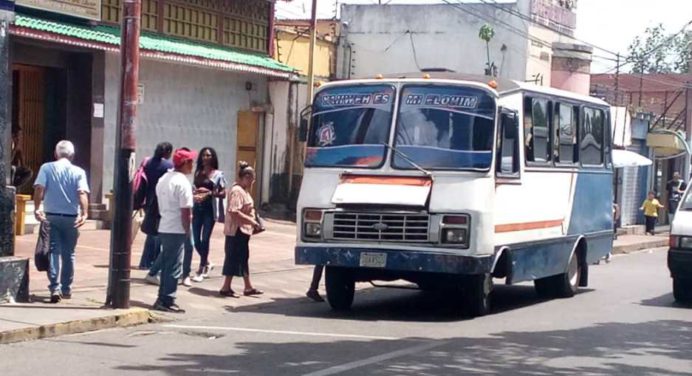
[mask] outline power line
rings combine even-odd
[[[484,4],[492,6],[495,8],[515,16],[521,19],[529,22],[535,25],[541,26],[558,34],[559,35],[567,37],[591,47],[616,56],[618,53],[588,42],[579,39],[573,36],[558,29],[553,28],[547,25],[537,22],[532,18],[518,11],[503,6],[495,1],[479,0]]]

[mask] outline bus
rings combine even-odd
[[[324,266],[327,301],[335,311],[352,307],[356,282],[406,280],[423,289],[451,289],[454,301],[470,316],[481,316],[490,312],[494,280],[502,279],[509,285],[532,280],[538,295],[548,298],[569,297],[588,284],[588,267],[611,252],[613,239],[612,197],[612,161],[609,105],[600,99],[527,83],[445,72],[411,74],[334,82],[319,86],[312,104],[302,113],[301,134],[306,142],[304,171],[297,207],[298,230],[295,257],[296,264]]]

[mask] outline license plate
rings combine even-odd
[[[386,253],[368,252],[364,252],[360,254],[360,266],[363,267],[384,268],[386,265],[387,255]]]

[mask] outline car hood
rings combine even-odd
[[[676,212],[671,228],[671,235],[679,235],[692,236],[692,211],[680,210]]]

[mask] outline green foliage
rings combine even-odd
[[[495,33],[494,29],[489,24],[485,24],[480,28],[478,37],[487,43],[489,43],[492,38],[494,37]]]
[[[666,34],[662,24],[652,27],[648,27],[642,36],[636,36],[628,48],[628,54],[626,61],[633,64],[631,69],[631,73],[687,73],[689,69],[689,59],[690,61],[689,45],[691,38],[689,34],[682,33],[670,34]]]

